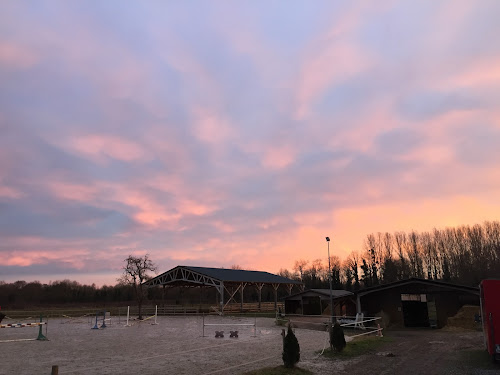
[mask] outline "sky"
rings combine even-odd
[[[292,269],[296,259],[328,261],[325,236],[331,237],[330,252],[344,259],[351,251],[362,251],[367,233],[423,230],[500,219],[500,2],[496,0],[468,1],[188,1],[4,1],[0,3],[0,281],[51,281],[69,279],[82,283],[115,284],[127,256],[149,254],[161,273],[179,265],[252,269],[276,273],[281,268]]]

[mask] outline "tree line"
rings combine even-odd
[[[330,274],[334,289],[354,290],[413,277],[451,282],[464,285],[477,286],[482,279],[500,277],[500,221],[486,221],[482,225],[464,226],[421,232],[418,231],[368,234],[365,238],[362,251],[352,251],[343,262],[336,256],[330,257],[331,270],[320,258],[311,262],[303,259],[295,261],[293,270],[281,269],[279,275],[303,281],[307,288],[328,288]]]
[[[500,277],[500,221],[486,221],[482,225],[464,226],[421,232],[372,233],[366,236],[363,247],[359,252],[353,251],[343,261],[337,256],[330,256],[330,268],[320,259],[310,261],[301,259],[296,261],[292,270],[282,269],[278,272],[281,276],[302,281],[307,288],[328,288],[331,274],[333,289],[354,290],[413,277],[445,281],[465,285],[477,286],[482,279]],[[65,280],[43,284],[37,281],[32,282],[18,281],[11,283],[0,281],[0,306],[12,308],[24,308],[32,306],[76,304],[89,306],[124,303],[141,298],[157,300],[161,298],[157,289],[151,287],[144,291],[139,286],[146,278],[146,274],[136,275],[136,280],[130,268],[134,260],[140,260],[130,256],[125,261],[124,273],[117,284],[113,286],[84,285],[75,281]],[[145,270],[155,270],[154,266],[147,257]],[[185,292],[179,290],[179,298]]]
[[[65,306],[72,305],[78,306],[85,305],[89,307],[106,305],[107,304],[116,304],[127,301],[135,301],[135,296],[133,286],[120,283],[113,286],[106,286],[98,287],[94,284],[90,285],[84,285],[75,281],[67,280],[63,280],[44,284],[37,281],[32,282],[18,281],[11,283],[0,281],[0,306],[15,309],[21,309],[34,306],[41,306],[48,305],[52,306],[63,305]]]

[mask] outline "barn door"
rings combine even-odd
[[[437,328],[438,326],[437,314],[436,305],[435,301],[430,301],[428,302],[427,303],[427,308],[428,312],[429,324],[431,328]]]

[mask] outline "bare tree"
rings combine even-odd
[[[293,273],[287,269],[280,268],[278,275],[280,276],[294,280],[299,280],[299,277],[297,273]]]
[[[408,248],[407,252],[409,256],[410,263],[412,275],[414,277],[422,278],[424,277],[422,257],[421,255],[420,236],[417,232],[411,231],[407,237],[408,238],[407,247]]]
[[[142,321],[142,305],[144,298],[144,293],[143,282],[148,280],[150,278],[148,274],[149,271],[156,272],[157,268],[147,254],[142,257],[137,257],[130,255],[125,260],[126,264],[123,268],[123,275],[118,280],[120,283],[132,285],[135,292],[138,305],[139,314],[138,318]]]
[[[309,261],[308,261],[301,259],[296,261],[295,262],[293,269],[295,272],[299,273],[301,281],[302,280],[303,280],[305,269]]]
[[[354,290],[358,290],[360,287],[359,265],[359,257],[358,253],[353,251],[350,254],[346,261],[351,270],[352,278],[353,276],[354,285],[353,283]]]
[[[410,273],[409,268],[408,261],[406,257],[405,252],[407,237],[405,232],[396,232],[394,235],[394,239],[398,254],[400,271],[399,272],[399,279],[403,279],[408,278]]]

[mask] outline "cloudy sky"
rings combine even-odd
[[[0,281],[70,279],[85,283],[114,284],[127,255],[149,253],[162,272],[177,265],[228,267],[237,263],[243,268],[276,272],[281,268],[292,268],[295,259],[327,259],[325,236],[332,236],[331,251],[342,258],[354,250],[362,250],[365,235],[377,231],[420,230],[500,219],[500,1],[467,1],[187,1],[5,1],[0,6]]]

